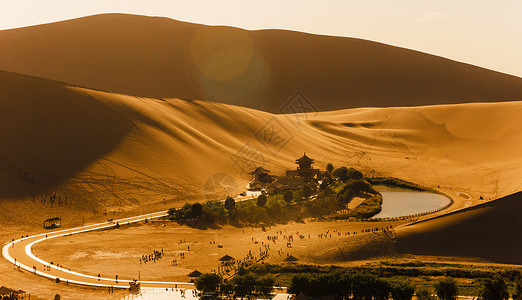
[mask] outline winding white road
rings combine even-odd
[[[167,211],[162,211],[153,213],[115,220],[111,223],[107,222],[95,224],[69,229],[53,231],[36,235],[26,237],[6,243],[2,250],[2,254],[7,260],[23,269],[35,274],[55,280],[59,278],[61,283],[67,283],[98,287],[128,288],[132,278],[118,278],[117,282],[115,278],[107,278],[84,274],[67,269],[63,269],[51,264],[37,257],[32,252],[32,246],[37,243],[49,239],[92,231],[113,228],[118,223],[122,225],[129,223],[134,223],[167,215]],[[152,288],[172,288],[176,287],[191,288],[195,287],[192,283],[182,282],[170,282],[140,281],[141,287]],[[50,271],[46,271],[48,266],[50,266]]]

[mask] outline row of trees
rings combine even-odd
[[[232,295],[240,297],[258,295],[265,296],[270,294],[275,283],[274,279],[269,276],[255,276],[250,273],[236,275],[233,279],[226,282],[223,280],[221,276],[215,273],[205,273],[198,277],[195,282],[196,288],[204,293],[212,293],[230,296]]]
[[[328,295],[333,295],[346,298],[384,300],[390,299],[399,300],[411,300],[416,290],[414,286],[404,281],[392,282],[369,274],[355,273],[351,274],[338,271],[329,273],[304,273],[296,275],[292,278],[288,292],[294,294],[303,294],[314,297],[320,297]],[[478,281],[480,284],[478,295],[482,300],[508,300],[509,296],[508,287],[505,281],[498,275],[491,278],[483,278]],[[416,297],[419,300],[430,300],[434,299],[432,294],[434,291],[438,299],[445,300],[456,300],[459,293],[458,287],[454,279],[447,277],[435,283],[433,292],[425,288],[417,290]],[[512,298],[516,300],[522,299],[522,280],[519,279],[515,285],[515,289]]]
[[[304,273],[293,276],[288,292],[294,294],[303,294],[314,297],[320,297],[329,295],[333,295],[346,298],[383,300],[391,298],[401,300],[411,299],[415,291],[415,287],[407,282],[392,282],[367,274],[357,273],[351,274],[339,271],[335,272],[318,274],[310,274]]]

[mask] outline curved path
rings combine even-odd
[[[107,278],[94,276],[80,273],[63,268],[63,269],[51,264],[37,257],[32,252],[32,246],[37,243],[48,239],[71,235],[86,232],[114,228],[117,223],[123,225],[160,217],[165,216],[167,211],[153,213],[115,220],[112,222],[107,222],[83,226],[70,229],[59,230],[26,237],[6,243],[2,250],[3,256],[9,261],[17,266],[30,272],[54,280],[59,278],[61,282],[98,287],[129,288],[129,283],[133,279],[118,278],[118,282],[113,278]],[[194,284],[183,282],[170,282],[140,281],[141,287],[154,288],[172,288],[176,287],[193,288]],[[46,271],[46,267],[50,266],[50,271]]]

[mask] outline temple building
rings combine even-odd
[[[251,176],[251,180],[247,186],[247,195],[252,196],[260,195],[262,191],[264,191],[267,186],[273,181],[273,177],[267,173],[271,172],[260,166],[253,171],[249,173]]]
[[[312,167],[314,160],[310,158],[305,154],[303,156],[295,161],[298,166],[296,170],[286,170],[286,176],[282,177],[279,177],[270,184],[267,189],[270,194],[276,194],[283,193],[288,190],[298,190],[302,189],[306,185],[310,187],[313,190],[317,189],[318,185],[318,182],[321,178],[321,171]]]
[[[309,158],[305,152],[302,158],[296,159],[296,163],[298,166],[296,170],[290,170],[286,171],[286,177],[299,177],[303,178],[304,182],[308,182],[313,179],[321,176],[321,172],[319,169],[315,169],[311,166],[314,162],[314,159]]]

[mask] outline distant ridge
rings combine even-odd
[[[415,51],[360,39],[324,36],[281,30],[249,31],[230,27],[198,25],[164,18],[119,14],[104,14],[37,26],[0,31],[0,69],[62,81],[107,91],[158,98],[202,99],[249,107],[276,113],[296,111],[298,107],[285,105],[297,91],[301,92],[311,109],[326,110],[373,106],[411,106],[437,104],[522,100],[522,79],[517,77]]]

